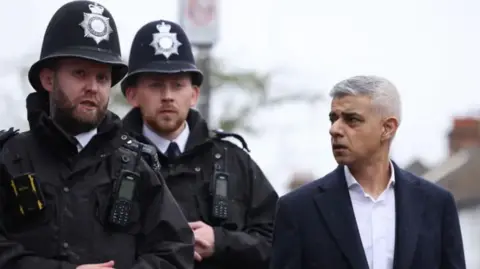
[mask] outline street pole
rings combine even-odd
[[[211,53],[212,49],[217,42],[219,33],[219,26],[218,5],[220,0],[179,0],[179,17],[180,23],[189,38],[192,45],[198,49],[198,53],[196,59],[197,66],[203,74],[204,78],[200,91],[200,96],[196,108],[205,120],[211,124],[210,105],[212,89],[211,76]]]
[[[198,60],[197,65],[203,74],[204,78],[200,91],[200,95],[197,107],[197,109],[204,119],[210,124],[210,110],[211,92],[212,88],[211,83],[211,46],[198,46]]]

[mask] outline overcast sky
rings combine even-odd
[[[353,75],[372,74],[388,77],[398,88],[403,98],[403,121],[393,148],[394,159],[403,166],[417,155],[431,165],[446,157],[446,133],[450,127],[452,115],[464,114],[468,110],[479,107],[480,82],[477,78],[480,42],[480,15],[480,2],[473,0],[366,0],[362,1],[350,0],[323,1],[305,0],[290,1],[286,0],[238,1],[221,1],[221,20],[220,39],[213,54],[223,59],[233,68],[248,68],[263,71],[282,70],[276,85],[284,89],[326,92],[338,81]],[[319,177],[335,167],[329,144],[328,123],[329,98],[315,107],[290,106],[258,114],[256,125],[263,127],[262,134],[247,137],[254,156],[279,192],[283,193],[288,176],[295,170],[311,170]],[[9,101],[8,114],[3,111],[0,128],[11,126],[15,114],[25,116],[24,101],[19,89],[15,66],[5,66],[6,62],[22,65],[21,59],[30,54],[38,57],[44,30],[53,13],[66,1],[56,0],[41,1],[31,0],[3,1],[1,10],[2,40],[0,47],[2,97],[7,95],[15,101]],[[177,20],[177,0],[138,0],[134,1],[100,0],[111,12],[119,29],[124,54],[128,55],[130,44],[136,31],[145,23],[159,19]]]

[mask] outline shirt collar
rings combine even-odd
[[[189,126],[187,122],[185,122],[185,127],[178,137],[171,141],[160,136],[153,131],[149,126],[144,123],[142,128],[142,132],[144,136],[154,143],[158,150],[160,150],[164,155],[168,147],[171,142],[176,142],[179,148],[180,152],[184,152],[186,145],[190,132]]]
[[[86,147],[86,146],[97,133],[97,129],[96,128],[92,130],[84,133],[81,133],[75,136],[76,140],[78,141],[77,145],[77,149],[79,153],[84,148]]]
[[[345,164],[344,166],[345,177],[347,184],[348,188],[350,188],[356,185],[359,185],[358,181],[357,181],[351,173],[349,169]],[[395,181],[395,171],[392,162],[390,162],[391,175],[390,178],[387,188],[394,185]]]

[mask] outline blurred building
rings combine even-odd
[[[421,176],[429,170],[429,167],[424,164],[420,159],[415,159],[409,164],[405,167],[403,168],[406,170],[418,176]]]
[[[311,173],[302,171],[303,172],[297,172],[293,173],[290,180],[289,179],[288,189],[291,191],[303,185],[313,181],[315,180],[315,176]]]
[[[420,175],[426,179],[436,183],[451,191],[455,198],[457,204],[462,232],[467,263],[467,268],[476,269],[480,269],[480,165],[480,117],[461,117],[453,119],[453,126],[451,130],[448,134],[449,156],[443,162],[423,172],[417,163],[406,168],[416,174]]]

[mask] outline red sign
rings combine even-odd
[[[216,0],[188,0],[187,10],[186,10],[189,20],[198,26],[203,26],[207,25],[215,18],[216,14]]]

